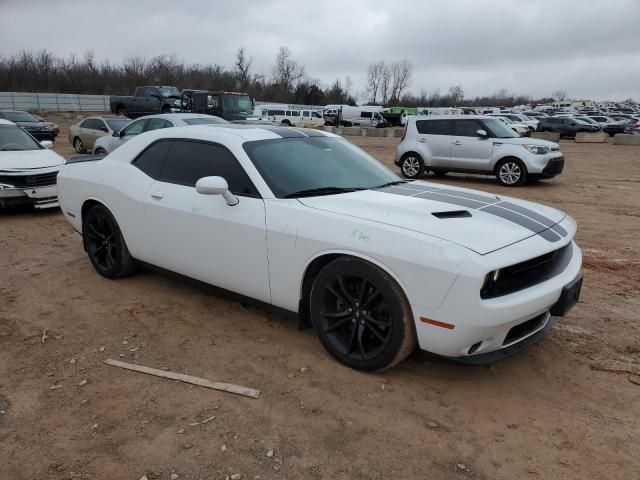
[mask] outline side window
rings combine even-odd
[[[109,130],[108,129],[104,121],[100,119],[94,119],[93,121],[94,123],[92,128],[95,128],[93,129],[106,132]]]
[[[321,113],[319,112],[313,112],[313,114],[312,114],[314,118],[323,118]]]
[[[456,120],[454,123],[454,136],[476,137],[478,136],[476,132],[481,129],[486,129],[479,121],[475,120]]]
[[[300,116],[300,112],[298,111],[291,111],[291,116],[294,117],[298,117]]]
[[[170,126],[172,126],[166,120],[159,118],[153,118],[148,121],[145,131],[149,131],[159,129],[166,128]]]
[[[143,132],[144,127],[147,120],[145,119],[141,119],[130,124],[124,128],[123,133],[124,136],[134,136],[139,134]]]
[[[360,113],[360,116],[363,118],[372,118],[372,112],[368,112],[364,111]]]
[[[452,135],[451,120],[421,120],[416,122],[417,129],[420,134],[441,135]]]
[[[206,143],[182,140],[174,140],[173,145],[164,165],[160,178],[164,181],[193,187],[200,178],[211,176],[221,176],[227,181],[230,191],[235,194],[254,196],[259,195],[249,178],[234,156],[224,147],[217,145]]]
[[[209,100],[208,103],[211,107],[211,108],[216,109],[220,108],[220,106],[219,97],[214,95],[215,96],[211,96],[207,99]]]
[[[166,140],[162,140],[154,143],[145,149],[132,163],[135,166],[152,178],[159,178],[166,157],[172,145],[172,141]]]
[[[302,111],[302,117],[309,118],[310,116],[310,112],[308,111]]]
[[[91,129],[93,128],[92,123],[92,119],[87,119],[82,122],[81,121],[80,127],[83,128]]]

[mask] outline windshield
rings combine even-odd
[[[165,97],[173,95],[178,95],[180,94],[180,90],[176,87],[159,87],[158,89],[161,95]]]
[[[276,197],[283,198],[301,191],[326,188],[347,189],[365,189],[378,187],[393,182],[399,182],[399,178],[367,153],[342,138],[316,137],[252,141],[244,144],[244,149]]]
[[[506,117],[495,117],[499,120],[506,124],[510,124],[514,122],[510,119]]]
[[[0,151],[17,151],[38,150],[44,148],[30,135],[21,128],[14,125],[0,125]]]
[[[25,112],[8,112],[3,112],[5,119],[14,122],[39,122],[39,120],[29,113]]]
[[[184,122],[189,125],[195,125],[218,124],[225,124],[230,122],[223,119],[217,117],[213,117],[207,118],[194,118],[184,119]]]
[[[252,113],[252,103],[250,97],[247,95],[221,95],[222,99],[224,110],[228,112],[240,112],[250,114]]]
[[[507,126],[506,126],[499,121],[492,118],[488,118],[483,120],[485,125],[491,132],[493,138],[515,138],[520,137],[514,130]]]
[[[105,119],[106,122],[111,130],[115,131],[119,131],[123,129],[130,121],[129,119]]]

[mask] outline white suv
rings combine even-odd
[[[429,171],[442,175],[448,172],[458,172],[494,175],[503,186],[519,186],[527,180],[535,180],[554,177],[562,172],[564,165],[564,159],[558,144],[543,140],[519,137],[518,134],[497,119],[486,116],[458,115],[454,116],[411,116],[408,120],[401,142],[397,148],[395,164],[399,166],[403,175],[407,178],[415,179]]]

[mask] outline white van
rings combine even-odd
[[[352,106],[344,105],[338,106],[332,105],[328,105],[324,111],[324,117],[328,124],[335,125],[341,109],[341,124],[345,126],[360,126],[381,127],[387,125],[382,114],[383,110],[383,106]]]
[[[321,110],[301,109],[292,109],[280,106],[258,106],[254,113],[263,119],[267,119],[286,126],[309,125],[324,125],[325,121]]]
[[[436,108],[423,108],[421,112],[425,115],[463,115],[464,111],[460,108],[446,107],[440,107]]]

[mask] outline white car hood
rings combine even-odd
[[[62,166],[65,162],[64,158],[52,151],[45,149],[40,150],[18,151],[0,151],[0,172],[18,172],[28,170]]]
[[[417,181],[379,189],[358,191],[344,194],[301,198],[297,199],[308,207],[415,231],[452,242],[481,254],[486,254],[538,234],[550,242],[557,242],[567,236],[568,232],[557,224],[567,216],[563,212],[537,204],[511,198],[445,185]],[[452,217],[446,218],[446,212],[459,212]]]

